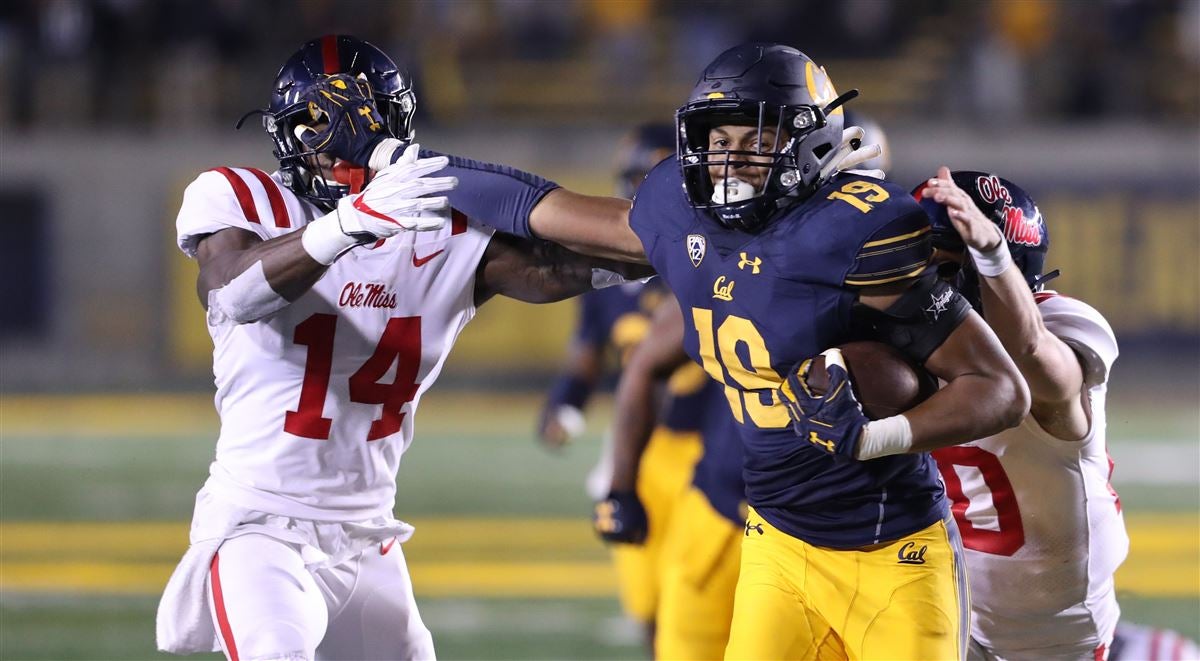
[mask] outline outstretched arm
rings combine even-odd
[[[584,195],[565,189],[542,177],[504,165],[483,162],[457,156],[449,156],[449,165],[443,173],[458,178],[463,184],[449,195],[451,205],[468,216],[501,232],[527,238],[539,238],[560,244],[576,252],[594,257],[640,263],[647,263],[641,242],[629,226],[630,201],[619,198]],[[403,150],[404,142],[390,138],[379,141],[370,160],[371,170],[378,170],[393,162]]]
[[[651,276],[654,272],[648,267],[583,256],[551,242],[496,233],[486,249],[476,273],[475,304],[480,305],[497,294],[532,303],[547,303],[573,297],[595,288],[617,283],[624,279],[637,279]]]
[[[582,195],[559,187],[545,196],[533,210],[530,216],[530,228],[535,236],[567,246],[577,252],[594,256],[631,262],[646,263],[646,258],[641,241],[629,226],[630,201],[618,198]]]

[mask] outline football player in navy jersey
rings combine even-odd
[[[787,46],[753,43],[726,50],[704,71],[688,102],[677,113],[678,155],[653,169],[631,208],[619,199],[585,196],[558,188],[538,192],[526,215],[496,213],[506,207],[450,201],[471,215],[504,231],[555,241],[591,255],[648,260],[678,298],[686,321],[685,349],[722,386],[745,448],[744,475],[749,511],[727,656],[734,658],[958,658],[964,655],[968,607],[958,537],[929,451],[990,435],[1019,423],[1030,407],[1027,387],[997,339],[964,299],[930,273],[929,219],[907,192],[885,180],[849,170],[879,152],[859,144],[861,129],[843,129],[841,103],[824,71],[803,54]],[[853,394],[836,345],[866,336],[897,346],[946,384],[939,392],[908,412],[880,420],[867,420]],[[830,394],[818,397],[804,385],[811,357],[825,353]]]
[[[655,634],[655,615],[660,602],[661,542],[675,505],[690,480],[692,466],[701,452],[697,417],[691,409],[703,396],[698,393],[710,379],[690,361],[671,382],[671,410],[653,434],[636,489],[652,521],[643,544],[612,546],[621,604],[627,616],[643,625],[648,646],[652,648]],[[568,440],[573,428],[583,427],[583,410],[598,384],[617,365],[623,365],[632,349],[646,336],[650,316],[668,293],[660,282],[653,280],[648,283],[633,282],[586,293],[579,298],[579,320],[566,367],[552,387],[539,422],[538,436],[547,447],[558,448]],[[618,158],[617,194],[631,198],[650,168],[674,153],[674,126],[666,124],[645,124],[634,129],[623,141]],[[606,433],[598,464],[587,477],[587,492],[594,501],[606,499],[612,474],[611,433]]]
[[[660,590],[654,651],[656,659],[719,659],[726,647],[737,579],[745,510],[741,472],[742,445],[719,384],[710,380],[689,411],[693,424],[699,424],[704,453],[695,465],[691,483],[674,508],[662,535],[658,582]],[[677,405],[664,411],[655,393],[684,366],[695,367],[683,350],[684,320],[678,302],[668,296],[658,308],[646,337],[632,352],[617,389],[614,416],[614,469],[607,503],[620,513],[618,526],[601,534],[606,541],[636,547],[646,535],[656,512],[642,512],[641,489],[635,490],[648,467],[646,457],[656,422],[678,411]]]
[[[740,557],[740,544],[745,528],[744,483],[742,477],[742,444],[718,383],[709,381],[702,407],[693,417],[700,421],[704,452],[695,467],[692,484],[667,524],[659,579],[661,594],[655,650],[658,659],[709,659],[722,657],[727,643]],[[647,467],[646,454],[653,421],[660,416],[654,387],[682,365],[693,365],[683,347],[685,325],[679,303],[670,297],[662,302],[643,341],[631,353],[618,386],[615,407],[616,425],[613,442],[616,459],[609,499],[634,512],[643,505],[630,485],[639,483]],[[858,165],[863,170],[885,170],[890,163],[883,129],[868,117],[847,111],[847,122],[865,129],[865,143],[881,145],[881,154]],[[627,515],[624,521],[633,525],[602,535],[606,540],[634,545],[646,533],[639,514]],[[677,405],[661,415],[674,413]],[[645,517],[653,523],[653,512]]]

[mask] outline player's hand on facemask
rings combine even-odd
[[[996,249],[1004,242],[1004,238],[997,226],[986,218],[967,193],[957,186],[948,167],[943,166],[938,169],[937,176],[928,180],[921,192],[922,198],[931,199],[947,208],[947,215],[967,246],[981,252],[986,252]]]
[[[840,349],[829,349],[823,353],[828,379],[828,385],[824,395],[817,396],[807,385],[807,377],[812,365],[812,359],[804,361],[790,371],[785,383],[779,390],[791,418],[794,432],[806,443],[835,456],[842,456],[853,459],[864,428],[869,421],[852,390],[850,378]]]
[[[342,232],[363,242],[389,237],[406,230],[427,231],[440,229],[446,223],[449,204],[447,196],[423,197],[452,190],[459,184],[457,177],[428,177],[448,165],[448,157],[418,158],[419,144],[410,144],[399,160],[380,171],[367,185],[361,193],[344,197],[338,202],[337,210]]]
[[[356,78],[346,74],[337,74],[325,77],[305,91],[302,99],[307,101],[311,122],[297,125],[295,131],[297,138],[312,150],[339,158],[358,166],[365,166],[377,142],[389,136],[367,81],[361,77]]]
[[[612,543],[642,544],[646,538],[648,530],[648,521],[646,513],[635,491],[614,491],[609,492],[607,498],[595,504],[593,522],[596,532],[605,542]]]

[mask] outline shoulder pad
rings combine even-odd
[[[1104,317],[1093,307],[1082,301],[1052,292],[1040,292],[1034,295],[1047,330],[1065,342],[1079,356],[1084,368],[1085,381],[1090,387],[1107,381],[1112,366],[1119,354],[1118,345],[1113,330]]]
[[[282,188],[263,172],[250,168],[219,167],[202,173],[185,189],[183,201],[176,222],[178,246],[186,255],[194,257],[197,244],[206,235],[232,227],[254,232],[264,239],[290,231],[292,223]]]

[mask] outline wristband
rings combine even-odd
[[[327,266],[331,264],[342,254],[360,243],[357,239],[343,232],[336,207],[335,210],[310,222],[304,229],[301,240],[304,250],[317,262]]]
[[[868,460],[886,456],[906,453],[911,450],[913,439],[910,423],[905,416],[901,414],[867,423],[860,438],[855,456],[858,460]]]
[[[401,156],[408,143],[395,138],[385,138],[380,140],[373,150],[368,161],[368,168],[374,172],[377,173],[393,163]]]
[[[993,249],[984,252],[968,246],[968,251],[978,272],[985,277],[997,277],[1010,267],[1013,263],[1006,241],[1002,238],[999,244]]]

